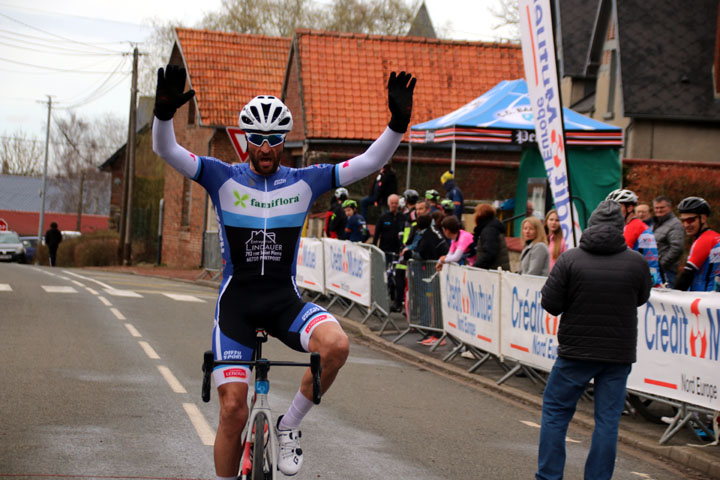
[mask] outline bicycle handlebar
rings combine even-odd
[[[320,362],[320,354],[316,352],[311,353],[310,358],[310,363],[283,361],[272,361],[265,359],[261,359],[250,361],[222,361],[214,359],[214,355],[212,351],[205,351],[202,366],[203,376],[201,398],[206,403],[210,401],[211,375],[215,366],[231,365],[252,367],[258,364],[262,364],[268,367],[273,366],[296,367],[309,367],[311,371],[313,379],[313,403],[317,405],[320,403],[322,395],[321,380],[321,374],[322,370]]]

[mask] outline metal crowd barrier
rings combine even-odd
[[[203,250],[203,271],[198,276],[198,278],[208,275],[211,280],[215,280],[221,276],[222,272],[222,258],[219,240],[217,231],[206,231],[204,235]]]
[[[407,265],[406,276],[408,289],[407,291],[406,310],[408,317],[408,327],[393,340],[394,344],[414,329],[424,334],[437,332],[440,336],[444,336],[440,282],[440,277],[436,273],[436,261],[422,261],[410,260]]]
[[[371,294],[372,303],[361,323],[365,324],[370,317],[374,315],[383,322],[378,334],[382,335],[388,324],[392,324],[396,331],[400,331],[390,316],[390,300],[387,283],[386,270],[386,262],[385,253],[376,246],[369,244],[361,244],[359,245],[368,250],[370,254],[370,260]]]

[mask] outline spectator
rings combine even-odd
[[[635,208],[636,217],[647,225],[651,227],[653,226],[653,218],[650,211],[650,206],[645,203],[639,203]]]
[[[581,239],[579,248],[573,248],[560,257],[541,291],[543,308],[552,315],[562,315],[558,333],[558,355],[544,390],[538,460],[537,480],[562,479],[564,470],[566,434],[577,404],[590,380],[594,380],[595,425],[588,457],[585,464],[585,479],[610,479],[614,472],[619,421],[624,408],[626,383],[632,364],[636,361],[637,325],[637,308],[648,300],[652,283],[647,262],[642,256],[628,248],[623,235],[624,221],[621,207],[615,202],[603,201],[592,214]]]
[[[709,204],[703,199],[699,197],[689,197],[682,200],[678,205],[681,221],[687,234],[693,241],[688,258],[683,270],[678,277],[675,284],[675,289],[695,291],[715,291],[720,273],[720,234],[710,229],[707,223],[707,218],[711,212]]]
[[[348,189],[341,187],[336,189],[334,195],[331,200],[330,210],[328,212],[326,228],[326,235],[331,238],[341,238],[343,237],[347,219],[342,205],[348,197]]]
[[[353,200],[344,200],[343,205],[342,204],[347,220],[346,226],[344,232],[343,239],[353,242],[364,242],[369,238],[369,234],[367,228],[365,220],[357,211],[357,203]]]
[[[423,198],[419,199],[417,192],[414,190],[407,190],[404,194],[408,202],[413,201],[414,208],[409,211],[406,216],[405,228],[403,234],[403,245],[409,245],[413,244],[417,230],[417,218],[425,215],[429,216],[430,209],[427,200]],[[406,280],[407,260],[403,259],[404,249],[400,255],[400,263],[396,265],[395,276],[396,291],[395,298],[395,304],[391,306],[391,311],[401,311],[406,288]]]
[[[440,196],[439,192],[434,189],[430,189],[425,191],[425,199],[429,202],[430,208],[430,213],[434,212],[439,209]]]
[[[360,200],[361,214],[363,218],[367,218],[367,210],[370,205],[385,205],[390,194],[396,193],[397,189],[397,177],[391,166],[388,162],[382,168],[376,177],[371,187],[369,195]]]
[[[509,255],[504,233],[505,229],[503,225],[496,217],[496,209],[489,204],[478,204],[475,209],[475,228],[473,234],[477,252],[474,267],[486,269],[495,269],[500,267],[504,270],[510,271],[509,260]]]
[[[554,209],[548,212],[545,218],[545,227],[548,238],[548,246],[550,253],[550,271],[553,268],[558,258],[563,252],[567,250],[567,246],[563,234],[557,211]]]
[[[399,196],[395,194],[391,194],[388,198],[387,202],[389,210],[381,215],[376,225],[373,244],[379,247],[386,254],[386,267],[393,261],[397,259],[402,246],[401,242],[401,238],[405,224],[405,217],[399,210]]]
[[[50,225],[50,229],[46,231],[45,236],[45,244],[47,245],[49,252],[49,256],[50,266],[55,267],[56,265],[57,252],[59,245],[63,240],[63,236],[59,230],[56,222],[52,222]]]
[[[544,228],[540,220],[533,216],[525,218],[521,225],[522,236],[525,246],[521,253],[521,274],[541,276],[547,276],[550,268],[550,257]]]
[[[664,276],[665,281],[667,288],[674,288],[675,281],[679,268],[680,261],[684,247],[684,229],[682,224],[672,211],[672,203],[671,199],[665,196],[659,196],[654,199],[653,204],[654,215],[653,232],[656,239],[659,259],[659,264]]]
[[[454,179],[454,174],[452,170],[450,170],[443,173],[441,177],[441,181],[446,191],[446,199],[453,201],[453,210],[451,213],[457,217],[460,222],[462,222],[462,215],[464,208],[464,200],[462,192],[455,184]]]
[[[446,238],[450,239],[451,243],[447,255],[440,257],[436,267],[437,271],[441,271],[443,264],[453,262],[462,265],[468,264],[472,265],[475,261],[476,247],[472,234],[461,229],[461,225],[458,219],[453,215],[448,215],[443,220],[441,226],[443,232]]]
[[[653,286],[659,286],[663,283],[661,270],[658,261],[658,253],[656,240],[651,228],[636,217],[635,207],[638,203],[638,197],[634,192],[624,189],[617,189],[609,193],[606,199],[619,203],[626,222],[624,234],[628,247],[639,252],[644,256],[648,263],[653,281]]]

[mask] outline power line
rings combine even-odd
[[[56,55],[77,56],[115,56],[123,54],[121,53],[95,53],[75,51],[73,52],[69,52],[57,51],[60,50],[68,50],[56,47],[52,50],[47,49],[45,50],[0,41],[0,45],[4,45],[16,49],[29,51],[48,54]],[[0,39],[4,38],[1,34]]]
[[[51,40],[45,37],[30,35],[5,29],[0,29],[0,32],[14,35],[25,38],[34,40],[38,40],[46,42],[53,42],[57,43],[57,40]],[[106,45],[125,44],[129,41],[114,41],[112,42],[94,42],[94,44],[87,44],[95,48],[99,48],[94,45]],[[144,42],[137,42],[138,44],[142,44]]]
[[[101,21],[121,24],[130,25],[138,27],[144,27],[144,25],[132,22],[109,19],[101,17],[92,17],[84,16],[52,11],[20,6],[4,4],[0,2],[0,6],[21,10],[56,16],[60,16],[91,21]]]
[[[44,144],[44,140],[36,139],[29,139],[17,138],[9,136],[4,135],[0,135],[0,140],[7,140],[26,143],[37,143]],[[96,144],[80,143],[75,146],[82,146],[102,148],[115,149],[119,148],[119,146],[113,145],[104,145]],[[53,145],[66,146],[73,146],[68,142],[55,141],[51,140],[49,143]],[[52,120],[56,121],[55,116]]]
[[[0,61],[4,61],[10,63],[36,68],[58,72],[68,73],[83,74],[104,74],[113,73],[115,72],[101,71],[90,71],[74,69],[67,69],[57,68],[41,65],[37,65],[24,62],[21,62],[4,58],[0,58]],[[124,73],[132,73],[130,72],[121,72]]]
[[[114,71],[109,74],[99,86],[85,97],[81,99],[71,101],[69,105],[62,107],[62,109],[70,109],[82,106],[92,102],[100,98],[118,86],[121,82],[125,80],[125,76],[122,76],[112,84],[108,85],[108,83],[112,77],[119,73],[120,69],[124,66],[127,58],[123,57],[116,67]]]

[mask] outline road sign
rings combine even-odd
[[[236,127],[226,127],[226,129],[232,144],[239,159],[243,162],[247,161],[249,155],[247,145],[247,140],[245,136],[245,132],[241,129]]]
[[[7,231],[8,229],[8,223],[2,218],[0,218],[0,231]]]

